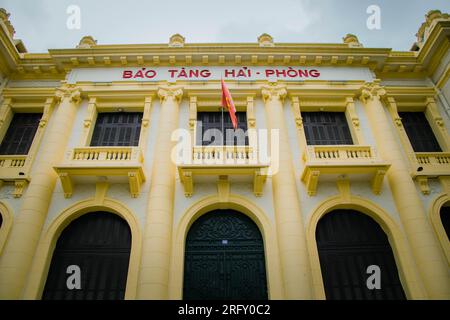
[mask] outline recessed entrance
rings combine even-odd
[[[203,300],[212,299],[224,300],[235,299],[239,300],[254,299],[268,299],[263,239],[257,225],[247,216],[239,212],[231,210],[216,210],[203,215],[193,223],[187,235],[185,251],[183,298],[187,300],[199,299]]]

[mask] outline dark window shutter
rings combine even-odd
[[[359,212],[351,210],[334,210],[320,219],[316,229],[316,238],[325,292],[327,299],[334,300],[405,300],[406,298],[399,276],[394,256],[388,238],[380,226],[370,217]],[[381,289],[370,290],[367,286],[367,266],[375,265],[379,267],[381,271],[380,277],[381,283]]]
[[[91,142],[91,146],[137,146],[139,143],[142,117],[142,113],[129,113],[122,112],[118,113],[99,113],[97,118]]]
[[[303,124],[308,145],[352,145],[353,141],[351,135],[345,116],[344,112],[302,112]]]
[[[442,150],[439,145],[433,132],[423,112],[400,112],[399,115],[401,117],[403,125],[413,148],[414,152],[441,152]]]
[[[206,146],[211,145],[248,145],[247,121],[246,112],[236,112],[236,116],[238,121],[238,129],[235,131],[232,124],[228,111],[223,111],[223,127],[226,134],[222,134],[222,141],[214,141],[215,136],[210,137],[206,134],[208,130],[215,129],[222,133],[222,112],[199,112],[197,115],[197,136],[196,140],[198,145],[202,145]]]
[[[63,230],[56,244],[42,297],[42,300],[124,300],[128,272],[129,260],[131,249],[131,233],[127,222],[118,216],[107,212],[93,212],[88,213],[73,221]],[[66,283],[68,276],[66,268],[71,265],[79,266],[81,273],[81,288],[69,290]]]
[[[40,121],[42,114],[40,113],[15,113],[13,118],[0,147],[0,154],[7,155],[22,155],[27,154],[32,143]]]

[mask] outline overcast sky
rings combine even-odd
[[[91,35],[102,44],[167,43],[170,36],[175,33],[180,33],[186,38],[186,42],[256,42],[257,37],[264,32],[271,34],[275,42],[340,43],[347,32],[356,34],[365,47],[375,47],[392,48],[396,50],[409,50],[415,39],[415,35],[429,9],[438,9],[444,12],[450,12],[450,0],[219,0],[120,0],[0,0],[0,6],[11,13],[10,19],[16,29],[16,38],[22,39],[29,52],[45,52],[50,48],[71,48],[77,45],[82,36]],[[378,5],[381,10],[381,30],[369,30],[366,25],[369,14],[365,12],[370,5]],[[66,25],[69,16],[66,12],[69,5],[78,5],[81,13],[81,29],[69,29]]]

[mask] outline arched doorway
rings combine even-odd
[[[396,263],[387,236],[379,225],[370,217],[362,213],[352,210],[334,210],[321,218],[317,224],[316,233],[316,238],[326,298],[331,300],[338,299],[377,300],[393,299],[398,300],[406,299],[398,274]],[[368,275],[367,268],[372,265],[378,266],[380,270],[381,289],[369,289],[367,285],[368,278],[374,274],[372,270]]]
[[[447,236],[447,237],[450,242],[450,203],[445,204],[447,205],[441,207],[440,211],[440,215],[441,221]]]
[[[53,255],[42,299],[47,300],[119,300],[124,298],[126,285],[131,245],[131,233],[127,222],[117,215],[106,212],[93,212],[84,215],[70,223],[62,232],[57,242]],[[81,289],[68,289],[67,280],[72,273],[67,273],[67,268],[72,265],[80,267],[81,283]]]
[[[248,216],[233,210],[216,210],[205,214],[196,220],[192,225],[186,237],[184,272],[183,298],[187,300],[200,299],[213,299],[224,300],[235,299],[239,300],[250,299],[268,299],[263,238],[257,226]]]

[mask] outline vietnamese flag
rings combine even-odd
[[[228,110],[233,126],[234,129],[238,129],[237,128],[238,123],[236,115],[236,110],[231,94],[226,85],[223,79],[221,79],[222,91],[222,107],[226,108]]]

